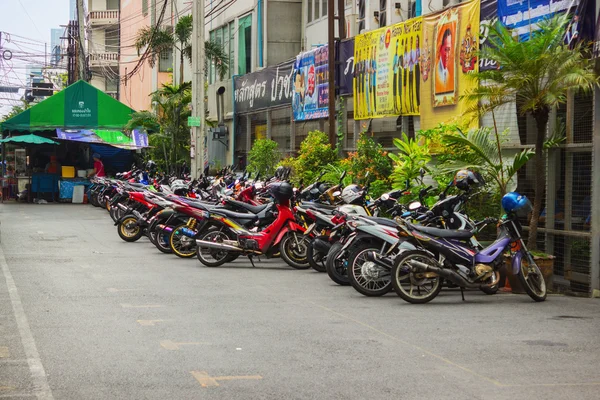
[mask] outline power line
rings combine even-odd
[[[42,37],[44,36],[39,29],[32,18],[31,17],[21,1],[22,0],[18,0],[21,6],[32,23],[33,25],[41,36]]]

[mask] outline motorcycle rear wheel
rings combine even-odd
[[[350,285],[350,281],[347,273],[346,260],[336,260],[336,258],[342,250],[343,246],[342,242],[337,242],[332,245],[327,255],[326,262],[326,271],[331,280],[336,283],[340,285],[345,286]]]
[[[157,248],[160,251],[166,254],[170,254],[174,251],[171,248],[169,240],[170,239],[170,235],[169,233],[164,231],[164,229],[157,229],[155,239],[153,243]]]
[[[415,272],[413,267],[408,263],[412,260],[417,260],[432,265],[436,265],[437,261],[428,254],[422,251],[416,250],[412,250],[403,253],[396,258],[392,270],[391,279],[395,292],[404,300],[413,304],[421,304],[426,303],[432,300],[438,295],[442,288],[442,279],[437,275],[427,276],[420,272]]]
[[[291,231],[284,235],[279,245],[281,257],[287,264],[296,269],[308,269],[311,267],[307,257],[307,242],[302,233]]]
[[[196,255],[197,246],[195,244],[195,240],[186,236],[180,232],[183,228],[187,227],[187,224],[181,224],[173,229],[169,237],[169,244],[172,251],[175,255],[181,258],[190,258]]]
[[[369,251],[380,252],[380,246],[368,243],[363,243],[351,252],[348,258],[348,274],[350,282],[356,291],[366,296],[375,297],[382,296],[388,293],[392,288],[390,276],[390,272],[370,261],[365,258]]]
[[[204,265],[208,267],[218,267],[228,262],[235,260],[240,255],[224,250],[207,248],[198,246],[196,253],[199,261]],[[232,240],[227,233],[218,229],[213,228],[208,230],[208,231],[200,236],[199,240],[222,242],[225,240]]]

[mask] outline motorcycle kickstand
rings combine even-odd
[[[464,293],[464,289],[465,288],[461,287],[460,288],[462,299],[462,301],[465,301]]]
[[[248,257],[251,263],[253,268],[255,268],[255,265],[253,261],[253,258],[250,254]]]

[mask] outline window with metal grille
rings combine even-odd
[[[383,27],[387,25],[387,0],[380,0],[379,15],[379,27]]]
[[[408,13],[408,19],[414,18],[417,16],[416,13],[416,1],[412,0],[410,2],[409,0]]]
[[[321,5],[321,16],[323,17],[327,16],[328,12],[328,1],[326,0],[322,0]]]
[[[117,78],[108,78],[108,76],[105,80],[105,91],[108,92],[117,92],[119,84],[119,79]]]
[[[309,23],[313,21],[313,0],[307,0],[307,23]]]
[[[209,36],[211,42],[216,43],[223,47],[224,54],[228,55],[228,72],[225,74],[224,79],[232,75],[234,70],[233,65],[235,60],[234,43],[234,33],[235,35],[234,23],[230,22],[210,32]],[[218,71],[214,62],[212,60],[209,65],[209,83],[213,83],[219,81]]]
[[[117,52],[119,47],[119,33],[118,28],[110,28],[105,30],[105,52]]]
[[[358,32],[361,33],[365,28],[365,0],[357,0],[358,6]]]
[[[109,10],[119,10],[119,0],[106,0],[106,9]]]
[[[172,69],[173,65],[172,50],[165,50],[160,53],[159,62],[159,72],[170,72]]]
[[[315,1],[314,8],[314,19],[316,20],[320,18],[321,17],[320,10],[320,0],[313,0]]]

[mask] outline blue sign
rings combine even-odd
[[[323,118],[328,118],[329,85],[328,82],[329,77],[328,72],[328,46],[323,46],[316,49],[302,53],[297,56],[294,66],[293,79],[293,89],[292,108],[295,121],[299,121]]]
[[[503,25],[511,29],[515,29],[521,38],[527,39],[530,33],[538,29],[538,23],[543,20],[552,17],[557,14],[568,12],[575,9],[579,5],[582,0],[498,0],[498,16]]]

